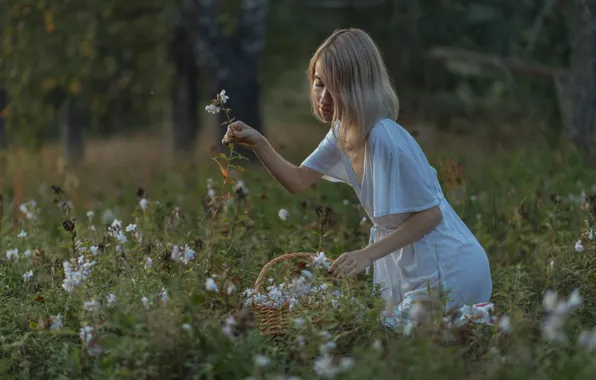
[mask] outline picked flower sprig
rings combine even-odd
[[[230,151],[229,156],[222,153],[212,159],[218,164],[224,180],[224,184],[229,183],[234,184],[229,179],[230,170],[233,170],[237,172],[244,172],[245,170],[240,166],[232,164],[233,159],[247,159],[247,158],[234,151],[234,144],[228,144]],[[205,110],[210,113],[215,115],[221,112],[225,113],[227,119],[221,125],[222,127],[227,128],[227,126],[234,122],[235,118],[231,117],[231,109],[226,106],[227,101],[230,99],[225,90],[221,90],[212,101],[211,103],[205,107]],[[221,159],[225,162],[225,166],[218,160]]]

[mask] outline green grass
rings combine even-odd
[[[377,322],[381,309],[368,277],[355,280],[332,281],[324,272],[313,270],[317,281],[324,282],[367,305],[364,313],[345,300],[337,308],[323,302],[316,308],[295,310],[295,315],[308,321],[302,329],[292,328],[285,337],[261,336],[251,315],[243,306],[242,290],[252,287],[264,264],[283,253],[325,251],[330,258],[367,245],[369,224],[360,222],[364,215],[351,187],[323,182],[299,196],[291,197],[262,170],[256,168],[240,175],[249,191],[247,197],[240,201],[232,191],[233,202],[215,217],[202,200],[207,193],[207,177],[212,176],[218,196],[230,191],[231,185],[223,187],[214,163],[160,172],[148,191],[149,209],[141,210],[136,192],[140,184],[127,180],[110,191],[97,199],[92,175],[80,175],[77,193],[55,193],[46,185],[23,192],[37,201],[35,219],[29,219],[12,207],[13,191],[5,184],[0,231],[0,378],[160,378],[231,379],[300,377],[315,378],[315,360],[321,359],[320,346],[330,339],[336,344],[329,355],[336,361],[354,359],[354,368],[338,373],[336,378],[355,379],[372,378],[593,379],[596,373],[592,354],[576,343],[579,332],[596,326],[596,243],[583,234],[595,226],[590,204],[569,198],[585,191],[587,196],[596,194],[596,175],[569,156],[564,160],[542,150],[522,150],[483,160],[459,155],[466,179],[465,194],[452,203],[488,252],[493,276],[496,313],[512,317],[512,330],[506,335],[493,326],[453,330],[456,341],[448,345],[432,325],[415,330],[410,339],[386,330]],[[565,321],[566,343],[548,341],[544,338],[542,299],[547,288],[566,296],[578,288],[584,304]],[[70,294],[63,287],[65,261],[81,256],[96,262],[89,277]],[[105,231],[114,217],[122,221],[122,228],[134,223],[143,240],[126,231],[127,242],[122,245]],[[190,245],[196,256],[186,264],[169,260],[171,245]],[[277,280],[298,275],[297,263],[278,264],[269,276]],[[222,332],[227,316],[235,315],[234,339]],[[86,345],[78,334],[83,326],[93,326],[92,340]],[[208,278],[213,278],[221,292],[209,292],[205,286]],[[254,363],[257,353],[271,359],[266,367]],[[64,327],[51,329],[52,317],[60,314]],[[85,310],[84,303],[95,299],[100,304],[96,311]],[[75,231],[67,231],[62,223],[75,217]],[[277,213],[281,208],[288,210],[290,218],[281,222]],[[18,248],[19,258],[8,260],[6,251]],[[448,152],[435,152],[432,162],[449,156]],[[315,210],[327,207],[332,211],[328,219]],[[584,252],[576,252],[573,245],[583,238]],[[101,245],[105,248],[93,256],[88,247]],[[113,292],[117,302],[110,306],[106,297]],[[31,269],[34,275],[26,282],[22,276]],[[162,301],[162,288],[168,292],[168,302]],[[153,261],[150,269],[145,268],[147,256]],[[26,239],[17,237],[21,229],[27,233]],[[237,289],[227,295],[231,283]],[[86,214],[95,211],[91,220]]]

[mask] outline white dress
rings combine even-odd
[[[431,166],[415,139],[397,123],[389,119],[382,119],[373,128],[368,138],[365,153],[362,186],[358,183],[349,160],[340,148],[331,129],[314,152],[304,160],[303,165],[323,174],[325,179],[335,182],[345,182],[353,187],[363,207],[374,224],[371,230],[370,244],[385,237],[401,225],[411,213],[439,206],[443,215],[443,221],[419,240],[374,262],[373,282],[381,285],[383,297],[391,308],[402,309],[415,300],[434,298],[439,294],[439,290],[448,292],[446,305],[448,309],[489,301],[492,291],[492,283],[488,259],[484,250],[475,237],[452,208],[444,196],[438,180],[436,170]],[[427,290],[430,285],[430,295]]]

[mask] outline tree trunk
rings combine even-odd
[[[263,129],[260,106],[261,85],[260,70],[260,55],[263,49],[266,30],[266,17],[268,9],[268,0],[241,0],[240,7],[238,14],[235,34],[231,36],[224,35],[219,21],[219,0],[184,0],[186,25],[192,38],[199,65],[206,65],[212,73],[218,84],[219,90],[226,90],[226,94],[230,97],[228,105],[232,110],[232,116],[237,120],[241,120],[262,133]],[[226,128],[221,127],[217,134],[220,144]],[[255,156],[243,150],[238,151],[250,160]],[[221,115],[220,120],[225,121],[225,115]]]
[[[236,120],[241,120],[263,134],[263,125],[262,121],[260,95],[261,97],[261,87],[259,58],[253,55],[251,56],[246,56],[229,64],[228,69],[235,74],[219,78],[219,82],[220,88],[225,91],[230,97],[226,105],[232,110],[232,117]],[[248,159],[252,160],[254,156],[248,150],[239,148],[234,149]],[[219,126],[218,135],[218,140],[220,145],[226,130],[226,126]],[[220,122],[222,123],[227,120],[226,115],[222,113],[220,117]]]
[[[82,101],[80,97],[74,97],[67,100],[62,107],[61,117],[62,121],[61,125],[62,129],[62,146],[63,154],[69,164],[74,165],[81,161],[84,155],[84,131],[86,119],[82,104]]]
[[[570,48],[571,52],[569,73],[567,78],[562,79],[563,95],[568,101],[568,110],[566,116],[566,125],[573,141],[588,158],[592,160],[596,158],[596,0],[572,0],[569,25]]]
[[[4,110],[7,106],[7,104],[6,93],[4,89],[0,84],[0,149],[6,147],[5,130],[5,121]]]
[[[197,105],[198,97],[197,85],[198,79],[198,70],[194,53],[186,32],[184,29],[180,28],[176,32],[175,37],[171,44],[171,50],[170,55],[174,61],[175,71],[171,95],[171,113],[173,133],[173,145],[174,152],[186,154],[192,152],[198,132]]]

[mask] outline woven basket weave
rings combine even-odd
[[[251,306],[255,314],[259,331],[264,335],[274,336],[278,336],[287,334],[290,324],[290,317],[289,306],[286,304],[279,308],[259,304]],[[303,259],[311,261],[316,256],[312,253],[302,252],[283,254],[275,258],[265,265],[263,267],[253,286],[254,291],[258,293],[265,279],[267,272],[275,265],[284,261],[296,259]],[[330,262],[332,260],[326,259]],[[304,307],[308,306],[303,304]]]

